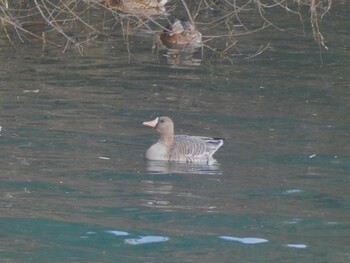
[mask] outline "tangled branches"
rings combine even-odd
[[[59,48],[64,52],[72,45],[82,54],[84,45],[98,36],[105,35],[107,36],[115,32],[117,25],[121,25],[123,34],[130,33],[130,29],[143,29],[152,35],[156,35],[165,30],[169,17],[180,12],[194,27],[199,29],[203,37],[203,45],[213,50],[220,50],[215,44],[219,38],[224,44],[220,52],[229,52],[237,41],[237,36],[254,33],[267,27],[273,27],[280,29],[278,25],[270,21],[267,12],[272,9],[281,8],[292,14],[296,14],[299,19],[303,17],[300,10],[301,7],[307,7],[310,12],[310,22],[314,39],[326,48],[319,26],[319,21],[331,9],[332,0],[200,0],[191,1],[181,0],[76,0],[0,0],[0,15],[1,29],[15,49],[18,42],[24,42],[36,39],[42,42],[44,47],[49,46]],[[257,14],[261,22],[258,28],[247,27],[248,22],[244,21],[244,16],[250,13]],[[216,36],[208,32],[219,32]]]

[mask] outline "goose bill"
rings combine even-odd
[[[143,122],[143,125],[148,126],[153,128],[156,127],[157,123],[158,123],[159,117],[158,117],[152,121],[147,121]]]

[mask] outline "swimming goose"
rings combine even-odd
[[[189,162],[202,163],[209,163],[213,160],[212,156],[223,144],[223,139],[216,139],[208,137],[181,135],[174,135],[174,125],[172,120],[168,117],[158,117],[152,121],[146,121],[142,124],[153,128],[160,134],[159,140],[148,149],[146,153],[146,158],[150,160],[167,161]]]

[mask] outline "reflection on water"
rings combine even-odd
[[[230,236],[221,236],[218,238],[229,241],[234,241],[245,244],[255,244],[264,243],[268,242],[268,240],[260,238],[250,237],[241,238]]]
[[[160,236],[142,236],[142,237],[126,239],[124,240],[125,244],[134,245],[139,245],[152,243],[165,242],[169,240],[169,238],[168,237]]]
[[[118,236],[125,236],[129,235],[129,233],[124,231],[116,230],[108,230],[105,232]]]
[[[211,164],[206,164],[195,163],[175,162],[153,161],[147,161],[146,166],[147,170],[151,175],[152,173],[159,174],[171,174],[175,173],[180,174],[191,174],[214,175],[221,175],[222,173],[220,165],[217,161],[213,159]]]
[[[166,57],[166,61],[169,65],[180,66],[198,66],[200,65],[202,60],[201,58],[195,57],[195,55],[198,56],[198,50],[194,49],[186,49],[182,50],[182,49],[167,48],[165,54],[162,55]]]
[[[287,248],[288,247],[294,248],[301,249],[307,248],[307,245],[303,244],[286,244]]]

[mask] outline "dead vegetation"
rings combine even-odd
[[[125,3],[134,2],[138,3],[149,2],[161,2],[157,0],[0,0],[0,14],[1,28],[0,34],[4,34],[12,46],[16,49],[19,44],[35,40],[41,41],[43,48],[56,48],[63,52],[72,47],[82,54],[86,44],[98,37],[109,36],[118,33],[124,34],[126,40],[129,34],[139,34],[157,38],[166,28],[170,16],[176,16],[180,14],[193,24],[203,35],[203,47],[223,55],[227,54],[232,51],[240,36],[254,33],[271,26],[279,30],[284,30],[268,16],[272,10],[280,9],[281,16],[285,16],[286,13],[291,14],[287,19],[292,19],[310,24],[315,41],[327,49],[318,21],[331,9],[332,0],[196,0],[192,1],[184,0],[169,0],[163,8],[137,8],[131,11]],[[249,14],[256,18],[252,24],[245,20]],[[262,53],[269,45],[264,45],[253,56]],[[209,32],[218,32],[215,35]]]

